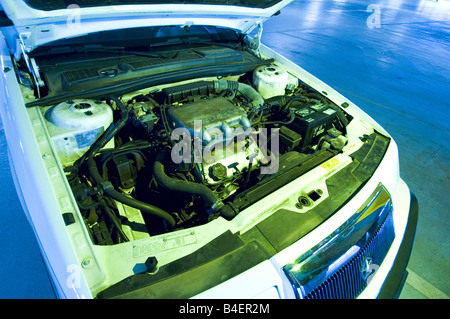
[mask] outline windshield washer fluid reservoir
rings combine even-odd
[[[113,115],[112,110],[109,105],[101,101],[80,99],[66,101],[51,107],[45,111],[45,117],[48,130],[58,156],[64,168],[70,165],[85,153],[96,140],[109,126],[113,120]],[[107,148],[114,147],[112,139],[105,147]]]

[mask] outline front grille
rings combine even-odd
[[[393,208],[391,196],[383,185],[379,184],[375,191],[354,215],[322,241],[290,263],[284,266],[283,269],[292,284],[298,298],[313,299],[349,299],[356,298],[366,287],[383,261],[395,237],[395,232],[393,222]]]
[[[308,299],[352,299],[357,297],[367,285],[370,281],[373,275],[372,273],[366,277],[362,275],[362,269],[366,259],[369,255],[371,259],[371,266],[369,270],[375,271],[383,260],[395,236],[393,229],[393,225],[392,208],[391,211],[382,225],[369,240],[365,246],[352,258],[333,275],[311,292],[303,298]]]

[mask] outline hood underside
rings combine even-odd
[[[113,6],[130,5],[157,4],[190,4],[213,5],[223,5],[256,8],[268,8],[282,1],[283,0],[208,0],[168,0],[164,1],[152,0],[107,0],[109,1],[101,0],[81,0],[77,1],[77,5],[82,8],[87,7]],[[66,0],[23,0],[31,7],[40,10],[50,11],[52,10],[65,9],[68,5]]]
[[[14,1],[0,0],[2,8],[12,25],[5,34],[9,44],[21,41],[25,51],[29,52],[41,45],[57,40],[95,32],[115,29],[170,25],[188,26],[195,25],[207,25],[231,28],[243,33],[249,33],[258,25],[276,13],[293,0],[267,0],[263,1],[247,0],[226,1],[210,0],[170,1],[163,3],[159,1],[144,0],[80,1],[75,4],[67,5],[67,1],[27,0]],[[14,46],[18,47],[19,43]]]

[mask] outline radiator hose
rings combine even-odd
[[[154,177],[160,187],[174,191],[200,196],[203,200],[206,206],[210,208],[212,213],[211,215],[218,214],[229,220],[233,218],[236,214],[230,205],[224,205],[221,200],[217,198],[213,191],[206,186],[202,184],[180,180],[171,177],[166,174],[164,164],[170,157],[170,148],[166,148],[157,154],[153,168]]]
[[[85,160],[90,177],[94,180],[94,182],[102,187],[104,193],[110,197],[126,205],[140,210],[141,212],[162,218],[167,222],[171,229],[174,227],[176,222],[172,216],[162,209],[147,203],[128,197],[116,190],[110,182],[103,179],[98,170],[94,157],[98,150],[105,146],[125,124],[128,119],[128,112],[126,108],[120,100],[114,96],[109,97],[115,102],[121,113],[121,118],[106,131],[91,147],[80,160],[79,165]]]
[[[164,219],[169,225],[172,229],[175,225],[175,221],[173,217],[168,213],[162,209],[153,205],[131,198],[121,193],[115,189],[111,182],[103,179],[98,170],[98,168],[94,158],[90,157],[87,161],[87,166],[90,176],[94,181],[98,185],[102,186],[103,192],[108,196],[128,206],[133,207],[140,210],[142,213],[146,213]]]

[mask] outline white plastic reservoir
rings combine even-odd
[[[109,127],[113,120],[113,112],[109,105],[104,102],[91,100],[79,99],[66,101],[49,108],[45,113],[45,117],[47,121],[47,127],[58,156],[63,166],[63,167],[71,165],[76,160],[83,155],[102,133]],[[110,141],[105,147],[114,147],[113,141]]]
[[[290,81],[287,71],[282,67],[274,63],[266,66],[261,66],[256,69],[253,74],[253,82],[257,90],[261,95],[265,99],[275,96],[285,94],[285,90]]]

